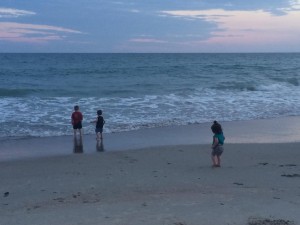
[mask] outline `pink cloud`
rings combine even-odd
[[[251,11],[228,11],[221,9],[213,9],[209,10],[192,10],[170,11],[162,11],[166,15],[182,18],[187,18],[200,19],[215,23],[218,28],[210,33],[212,36],[205,40],[194,41],[186,44],[197,46],[205,45],[216,46],[216,44],[226,46],[236,46],[238,45],[243,46],[258,45],[263,46],[268,45],[279,46],[284,45],[287,43],[299,43],[300,31],[300,15],[299,11],[287,11],[285,15],[279,16],[272,15],[272,14],[261,10]]]

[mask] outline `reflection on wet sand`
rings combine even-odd
[[[96,147],[96,151],[99,152],[104,152],[105,150],[104,149],[103,140],[97,140]]]
[[[73,152],[76,153],[83,153],[83,144],[81,135],[80,137],[76,137],[75,135],[74,139],[74,143]]]

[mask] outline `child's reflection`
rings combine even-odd
[[[99,152],[104,152],[104,150],[103,139],[101,140],[97,140],[96,147],[96,151]]]
[[[74,139],[74,143],[73,152],[76,153],[83,153],[83,146],[82,139],[81,135],[80,137],[75,136]]]

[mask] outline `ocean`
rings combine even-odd
[[[71,117],[74,105],[79,105],[84,117],[83,125],[85,134],[94,134],[94,124],[89,123],[96,118],[96,111],[101,108],[106,121],[104,132],[109,133],[175,125],[198,124],[215,120],[224,121],[252,120],[266,118],[273,118],[300,115],[300,53],[284,53],[246,54],[0,54],[0,138],[63,136],[72,134]]]

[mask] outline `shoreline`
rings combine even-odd
[[[30,158],[38,158],[52,156],[59,156],[70,155],[74,153],[84,153],[89,154],[99,152],[110,152],[131,150],[142,149],[152,147],[176,146],[183,145],[206,145],[211,143],[212,138],[212,134],[210,129],[211,123],[204,123],[202,124],[154,128],[116,133],[104,133],[104,138],[102,142],[97,142],[94,135],[83,135],[81,143],[80,139],[74,140],[73,136],[41,137],[24,138],[12,140],[7,139],[0,144],[0,161],[20,160]],[[221,122],[226,137],[225,144],[234,143],[287,143],[300,142],[300,130],[297,128],[300,123],[300,116],[244,121]]]

